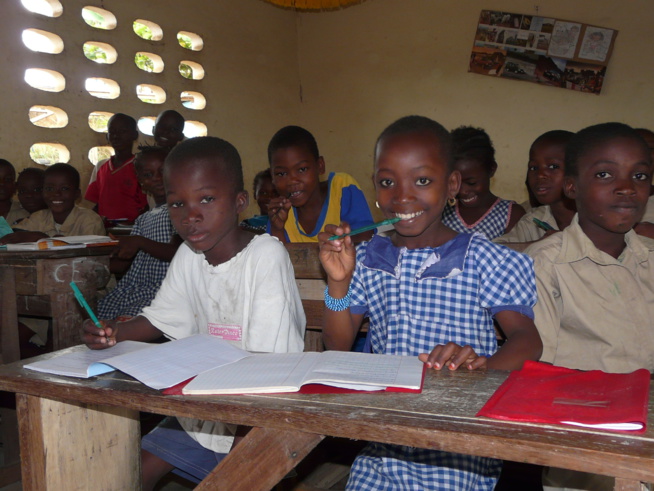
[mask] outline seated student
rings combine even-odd
[[[319,236],[321,262],[328,276],[323,340],[327,349],[348,350],[365,316],[370,319],[369,336],[373,353],[418,356],[429,368],[450,370],[494,368],[507,370],[520,368],[526,359],[537,360],[541,353],[541,343],[532,319],[536,293],[533,268],[529,257],[490,242],[481,234],[459,234],[442,224],[442,214],[446,201],[458,193],[461,175],[454,168],[450,134],[440,124],[425,117],[407,116],[393,123],[382,132],[376,143],[373,176],[378,204],[385,218],[401,217],[388,237],[377,236],[355,248],[351,238],[328,240],[331,235],[348,233],[350,224],[330,225]],[[429,489],[492,490],[500,472],[500,460],[370,442],[355,460],[347,487],[352,490]],[[508,339],[499,350],[492,319],[498,320]]]
[[[540,240],[525,251],[533,257],[537,283],[538,301],[535,307],[535,322],[543,342],[541,361],[568,368],[623,373],[642,368],[654,370],[654,241],[639,236],[631,229],[641,219],[648,197],[652,172],[650,153],[643,139],[628,126],[620,123],[605,123],[582,129],[570,140],[566,148],[565,194],[576,201],[577,215],[565,230]],[[613,478],[585,475],[581,477],[578,472],[551,470],[544,478],[544,485],[593,490],[613,489]]]
[[[139,314],[143,308],[149,305],[155,296],[165,276],[171,261],[181,242],[170,220],[163,180],[163,166],[168,151],[162,148],[144,146],[136,155],[134,163],[137,176],[143,190],[153,196],[157,207],[137,217],[130,236],[119,236],[119,246],[112,258],[112,272],[117,272],[114,266],[114,258],[120,262],[133,259],[126,273],[120,280],[117,285],[108,295],[101,299],[98,305],[98,318],[124,320]]]
[[[556,231],[562,230],[569,225],[576,211],[574,201],[566,197],[563,192],[563,184],[565,164],[565,146],[574,133],[562,130],[555,130],[547,132],[540,136],[532,143],[529,153],[529,158],[527,178],[528,188],[538,201],[540,205],[523,216],[511,231],[493,240],[497,243],[510,244],[513,249],[524,249],[531,243],[540,239]]]
[[[45,171],[43,189],[43,196],[48,209],[37,211],[21,221],[15,228],[16,232],[5,236],[0,239],[0,243],[14,243],[35,241],[47,237],[87,235],[105,235],[106,233],[101,217],[92,210],[78,206],[76,202],[81,196],[79,172],[70,164],[58,163],[48,167]]]
[[[153,134],[156,145],[165,148],[169,151],[185,138],[183,132],[185,125],[185,119],[181,114],[174,110],[166,110],[158,115],[153,128]]]
[[[331,172],[326,181],[321,181],[319,177],[325,173],[325,161],[319,153],[316,141],[312,134],[305,129],[297,126],[288,126],[279,130],[272,138],[268,147],[268,156],[274,184],[280,197],[271,199],[269,206],[269,222],[266,230],[283,242],[318,242],[317,236],[324,228],[326,224],[347,221],[353,229],[373,223],[372,216],[364,195],[354,178],[348,174]],[[365,240],[371,236],[373,232],[366,232],[355,237],[355,241]]]
[[[98,329],[91,321],[84,321],[83,340],[92,349],[104,349],[126,339],[152,341],[163,334],[168,338],[177,339],[201,333],[217,336],[245,350],[260,352],[299,352],[303,350],[305,318],[290,259],[283,245],[267,234],[255,235],[238,228],[238,215],[248,207],[248,193],[244,189],[240,155],[230,143],[215,137],[197,137],[181,143],[172,150],[165,162],[164,179],[170,216],[176,230],[185,242],[179,249],[153,302],[138,316],[125,322],[103,321],[104,329]],[[202,421],[185,418],[168,418],[143,439],[142,463],[143,489],[151,490],[160,478],[172,470],[199,483],[238,442],[245,429],[215,421]]]
[[[23,209],[30,214],[47,208],[43,195],[43,186],[45,174],[44,169],[30,167],[22,170],[19,174],[16,183],[17,193],[18,199]],[[20,221],[15,222],[20,224]]]
[[[13,197],[16,192],[16,174],[15,169],[11,163],[4,159],[0,159],[0,216],[6,219],[7,224],[11,226],[28,216],[29,212],[23,209],[19,202],[13,200]]]
[[[634,230],[639,234],[654,239],[654,185],[651,185],[650,190],[650,197],[647,204],[646,209],[641,222],[634,227]],[[654,132],[645,128],[634,129],[646,142],[649,148],[651,157],[654,162]]]
[[[463,126],[451,131],[454,151],[455,169],[461,173],[461,188],[455,199],[448,200],[443,216],[443,224],[460,233],[482,232],[491,240],[509,232],[525,213],[524,209],[514,201],[506,200],[497,197],[490,191],[490,180],[496,172],[495,150],[489,136],[483,129]]]
[[[118,112],[109,119],[107,138],[115,153],[111,158],[103,163],[99,163],[97,167],[97,178],[91,180],[85,194],[84,199],[96,204],[95,210],[108,221],[117,220],[125,220],[132,223],[147,207],[147,199],[140,186],[133,166],[134,156],[132,152],[134,143],[138,138],[137,122],[132,117]]]
[[[254,197],[260,210],[260,214],[242,221],[239,226],[254,233],[265,233],[269,218],[268,213],[268,209],[270,200],[279,196],[273,184],[271,172],[269,168],[256,174],[254,179],[253,186]]]

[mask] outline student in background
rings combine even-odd
[[[107,138],[115,153],[111,158],[103,163],[99,163],[97,167],[97,179],[91,180],[84,196],[86,200],[96,204],[95,210],[108,221],[119,220],[125,220],[131,223],[147,208],[147,199],[138,182],[134,168],[133,144],[138,138],[137,122],[132,117],[118,112],[109,119]]]
[[[46,209],[47,205],[43,197],[43,188],[45,173],[44,169],[30,167],[22,170],[19,174],[16,183],[17,193],[18,199],[23,209],[30,214],[40,210]]]
[[[164,179],[170,216],[176,230],[185,242],[177,252],[154,300],[139,316],[125,322],[103,321],[104,327],[99,330],[91,321],[84,321],[83,340],[92,349],[104,349],[124,340],[153,341],[163,334],[172,340],[202,333],[215,335],[245,350],[259,352],[299,352],[303,350],[305,318],[288,253],[279,241],[267,235],[255,235],[238,228],[238,215],[248,207],[248,193],[244,189],[240,155],[230,143],[215,137],[199,137],[182,142],[172,150],[165,162]],[[185,418],[168,418],[143,439],[142,456],[143,490],[152,489],[160,478],[172,470],[198,483],[213,469],[247,430],[215,421],[202,421]]]
[[[169,151],[185,138],[183,132],[185,125],[185,119],[181,114],[174,110],[166,110],[158,115],[153,128],[153,134],[156,145],[165,148]]]
[[[163,180],[163,168],[167,150],[162,148],[145,146],[136,154],[134,164],[137,176],[142,189],[153,197],[156,207],[138,217],[130,236],[119,236],[119,246],[112,258],[112,273],[122,272],[115,269],[116,259],[120,265],[126,262],[129,268],[113,290],[98,303],[98,318],[124,320],[139,314],[144,307],[148,306],[155,296],[165,276],[171,261],[181,242],[170,220]]]
[[[527,179],[528,187],[538,201],[540,205],[522,217],[513,229],[508,233],[493,240],[497,243],[510,244],[512,248],[525,248],[531,243],[555,232],[562,230],[569,225],[576,211],[574,201],[564,195],[563,188],[565,161],[565,146],[574,133],[562,130],[553,130],[545,133],[537,138],[530,146]]]
[[[42,238],[61,236],[94,235],[105,235],[106,233],[101,217],[95,211],[75,205],[81,194],[79,172],[70,164],[58,163],[48,167],[45,171],[43,190],[43,196],[48,208],[35,212],[23,220],[13,229],[17,232],[5,236],[0,239],[0,243],[13,243],[37,241]]]
[[[497,169],[495,158],[495,151],[489,136],[483,129],[466,126],[462,126],[452,131],[455,165],[455,169],[461,173],[461,188],[455,199],[448,201],[443,214],[443,223],[457,232],[461,233],[482,232],[491,240],[509,232],[525,213],[524,209],[513,201],[498,198],[490,191],[490,181]]]
[[[374,223],[364,195],[355,179],[347,173],[330,173],[324,182],[319,179],[325,172],[325,161],[319,153],[316,141],[312,134],[305,129],[297,126],[288,126],[279,130],[272,138],[268,147],[268,157],[274,184],[280,197],[270,200],[268,232],[283,242],[317,242],[318,233],[323,230],[326,224],[347,221],[353,229]],[[355,241],[365,240],[371,237],[372,232],[366,232],[355,237]]]
[[[258,234],[265,233],[269,219],[268,212],[270,200],[279,196],[273,184],[270,167],[256,174],[253,183],[253,187],[254,197],[260,210],[260,214],[244,220],[240,223],[240,227],[244,229]]]
[[[432,369],[469,370],[486,368],[518,369],[526,359],[537,360],[541,353],[541,343],[532,320],[532,308],[536,300],[535,281],[531,261],[527,256],[490,242],[481,234],[459,234],[442,224],[442,214],[446,201],[458,193],[461,175],[454,168],[450,134],[439,123],[420,116],[408,116],[397,121],[383,131],[375,147],[374,183],[379,207],[386,218],[400,217],[393,233],[386,237],[378,235],[355,248],[351,237],[329,241],[330,235],[350,232],[350,224],[330,225],[319,236],[321,262],[328,276],[323,337],[327,349],[348,350],[365,316],[369,318],[369,337],[373,353],[417,356]],[[451,489],[454,482],[457,490],[492,490],[500,472],[500,460],[377,443],[371,443],[356,457],[347,487],[354,490],[405,489]],[[498,349],[492,318],[498,320],[508,340]]]
[[[537,280],[538,302],[535,307],[535,322],[543,342],[541,361],[575,369],[625,373],[641,368],[654,371],[654,241],[638,236],[632,229],[641,219],[648,197],[652,173],[650,152],[642,138],[629,126],[619,123],[605,123],[583,129],[570,140],[566,149],[565,176],[565,194],[576,201],[577,215],[564,231],[543,239],[529,247],[526,252],[533,256]],[[552,469],[545,476],[544,485],[598,491],[613,488],[613,478]]]
[[[11,226],[28,216],[29,212],[23,209],[19,202],[13,200],[13,197],[16,192],[16,174],[15,169],[11,163],[4,159],[0,159],[0,216],[6,219],[7,224]]]

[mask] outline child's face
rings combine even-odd
[[[137,177],[143,191],[152,195],[157,204],[165,202],[165,191],[163,181],[163,159],[161,155],[155,154],[151,154],[139,157],[141,161],[137,171]]]
[[[129,122],[124,118],[121,117],[112,119],[111,120],[108,127],[107,139],[112,147],[117,153],[122,152],[132,151],[134,142],[138,137],[138,133],[133,128],[130,122]]]
[[[490,180],[495,171],[494,169],[490,172],[483,163],[477,159],[468,158],[457,161],[454,168],[461,173],[461,186],[457,198],[460,206],[468,208],[473,208],[485,206],[484,200],[490,193]]]
[[[265,178],[260,180],[257,187],[255,191],[255,199],[260,209],[260,213],[263,215],[268,215],[268,207],[271,199],[279,196],[275,188],[271,179]]]
[[[456,171],[449,173],[439,140],[433,135],[427,132],[415,132],[390,136],[381,141],[378,146],[373,177],[378,204],[385,217],[390,218],[398,217],[402,219],[394,225],[396,233],[396,245],[411,248],[433,247],[442,242],[439,238],[446,228],[440,220],[447,199],[456,196],[460,183],[460,174]]]
[[[236,192],[232,180],[225,178],[224,165],[217,165],[201,160],[192,159],[178,163],[167,169],[164,175],[166,194],[171,220],[178,234],[195,250],[203,253],[210,264],[215,265],[225,262],[223,258],[233,248],[239,232],[238,223],[238,215],[246,209],[248,204],[248,196],[246,191]]]
[[[281,148],[274,152],[271,159],[271,168],[274,185],[280,196],[288,197],[293,207],[302,207],[313,197],[320,192],[320,176],[325,170],[325,165],[322,157],[315,159],[311,152],[303,146],[292,146],[285,148]]]
[[[550,205],[558,202],[564,198],[563,189],[565,162],[565,143],[543,140],[533,145],[530,150],[527,177],[528,185],[531,191],[541,205]]]
[[[154,126],[153,133],[156,145],[166,148],[172,148],[184,139],[183,131],[176,117],[172,114],[167,113],[160,117]]]
[[[16,186],[18,198],[23,208],[31,214],[39,210],[47,208],[43,195],[43,179],[37,175],[32,173],[19,175]]]
[[[52,212],[55,218],[59,215],[67,214],[72,210],[75,205],[76,200],[80,197],[81,192],[79,188],[76,188],[74,184],[66,172],[54,172],[46,175],[44,180],[43,189],[43,197],[47,206]]]
[[[621,236],[633,228],[635,224],[641,220],[649,195],[651,172],[648,152],[642,143],[632,138],[619,137],[608,140],[590,149],[577,160],[578,176],[565,178],[565,194],[576,201],[580,225],[586,234],[596,245],[605,243],[617,234]]]
[[[14,169],[8,165],[0,165],[0,201],[9,201],[15,193],[16,189],[16,178]]]

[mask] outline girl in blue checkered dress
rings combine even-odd
[[[461,175],[453,169],[451,137],[441,125],[425,117],[409,116],[396,121],[382,133],[376,144],[374,176],[378,206],[387,218],[399,217],[394,232],[387,237],[376,236],[356,250],[350,237],[328,241],[331,235],[350,232],[349,224],[329,226],[320,237],[322,263],[328,276],[324,341],[328,349],[349,350],[364,318],[370,318],[369,343],[373,352],[417,356],[431,369],[518,369],[526,359],[537,360],[543,348],[534,324],[532,308],[536,301],[535,280],[531,258],[490,242],[481,234],[458,234],[444,225],[441,219],[446,200],[457,195]],[[500,462],[494,459],[394,445],[371,443],[355,458],[347,489],[390,490],[407,489],[492,490],[500,473]],[[507,337],[505,344],[498,350],[492,318],[498,321]]]
[[[524,208],[513,201],[499,198],[490,191],[490,181],[497,169],[495,158],[495,151],[489,136],[483,129],[463,125],[451,132],[452,137],[455,168],[461,175],[461,185],[455,199],[446,205],[443,212],[442,223],[459,233],[470,233],[477,232],[485,234],[489,240],[508,233],[525,213]]]

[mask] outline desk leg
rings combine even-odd
[[[16,281],[13,267],[9,266],[0,266],[0,354],[1,358],[0,362],[5,364],[20,360],[20,353],[18,331],[17,309],[16,296]]]
[[[314,448],[325,436],[295,431],[278,430],[254,427],[246,436],[198,486],[195,491],[211,491],[216,490],[237,491],[241,490],[246,491],[270,490]],[[252,464],[256,463],[257,469],[252,470]],[[249,472],[242,471],[249,468]]]
[[[640,481],[630,480],[632,479],[626,479],[616,478],[615,482],[614,491],[641,491],[641,485]]]
[[[138,411],[122,408],[62,402],[23,394],[16,394],[20,436],[22,479],[23,490],[38,490],[95,489],[123,491],[140,489],[140,437]]]

